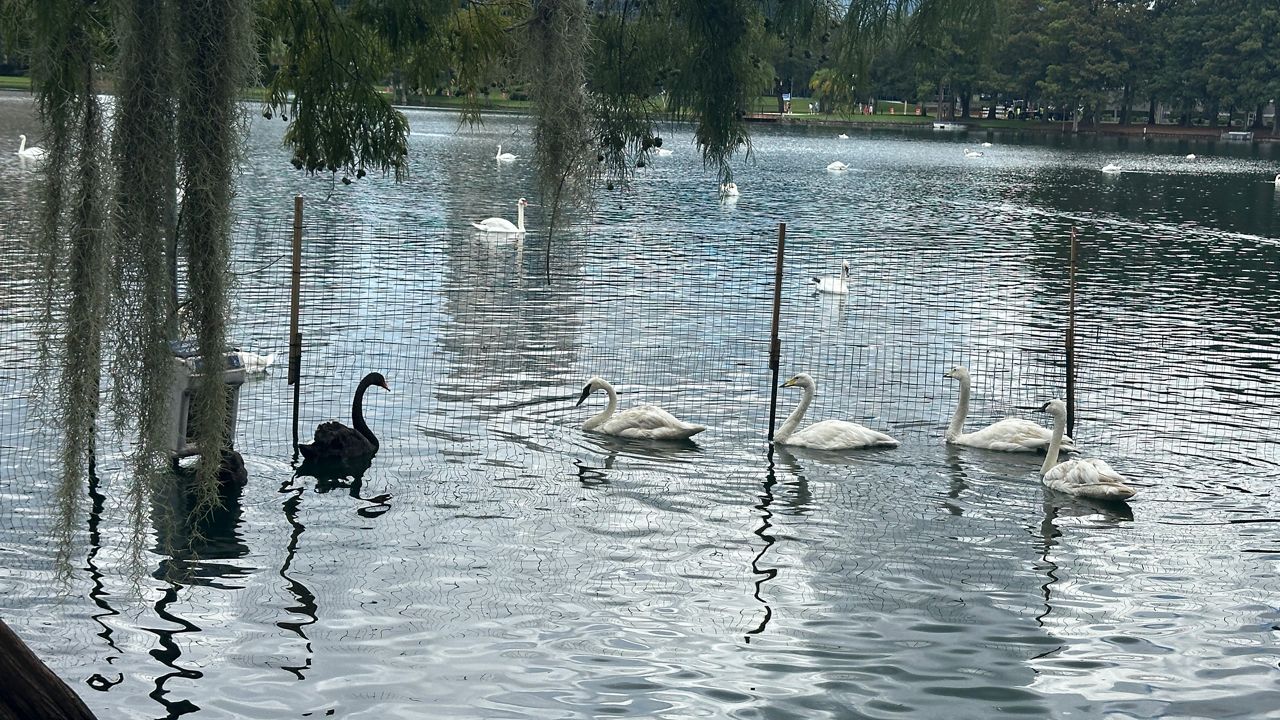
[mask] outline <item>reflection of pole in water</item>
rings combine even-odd
[[[88,493],[91,499],[91,505],[87,520],[87,526],[89,550],[86,556],[85,565],[92,582],[89,598],[103,612],[91,615],[91,619],[103,629],[97,633],[117,655],[123,653],[115,643],[112,628],[104,619],[119,614],[107,601],[111,594],[106,590],[102,574],[95,559],[101,548],[101,538],[100,525],[106,497],[99,491],[100,481],[94,471],[88,474]],[[108,680],[100,674],[96,674],[89,679],[90,686],[100,691],[106,691],[123,681],[123,676],[119,675],[117,680]],[[115,658],[107,657],[108,663]]]
[[[176,664],[181,655],[181,650],[174,636],[183,633],[197,632],[201,629],[192,623],[169,612],[167,607],[177,601],[179,593],[183,586],[171,583],[165,590],[163,596],[154,606],[157,615],[162,619],[179,625],[181,629],[173,630],[157,628],[145,628],[159,638],[160,648],[151,650],[150,655],[167,667],[172,668],[174,672],[157,677],[155,681],[155,689],[148,695],[166,708],[168,719],[200,711],[200,707],[186,699],[171,701],[166,697],[169,693],[165,686],[170,678],[176,677],[189,680],[198,680],[204,676],[200,671],[182,668]]]
[[[1041,592],[1045,609],[1043,613],[1036,616],[1037,625],[1044,627],[1044,620],[1053,610],[1051,599],[1051,587],[1059,581],[1056,573],[1058,569],[1056,562],[1051,560],[1049,556],[1050,549],[1057,545],[1056,538],[1061,536],[1061,532],[1054,522],[1058,515],[1058,507],[1046,498],[1043,504],[1044,512],[1040,524],[1041,551],[1040,556],[1041,561],[1037,570],[1043,572],[1047,579],[1041,586]]]
[[[776,541],[775,537],[768,532],[772,526],[771,519],[773,514],[770,508],[774,499],[773,488],[777,483],[773,458],[773,447],[768,450],[765,476],[760,497],[761,502],[754,507],[761,511],[761,525],[753,531],[765,543],[751,561],[752,572],[756,577],[753,593],[754,598],[762,605],[764,613],[760,623],[755,628],[747,630],[745,640],[750,643],[750,636],[761,633],[765,630],[772,618],[772,609],[762,594],[764,584],[775,577],[779,571],[775,568],[761,568],[761,560]]]
[[[306,585],[292,577],[289,572],[299,545],[300,536],[306,528],[298,519],[298,509],[304,488],[300,487],[294,488],[291,482],[286,482],[278,492],[292,494],[282,504],[285,518],[292,528],[284,559],[278,574],[285,582],[286,590],[296,598],[297,604],[284,610],[305,616],[305,620],[293,622],[283,620],[276,623],[278,627],[293,632],[305,642],[306,655],[301,665],[282,665],[281,668],[291,673],[300,680],[305,678],[304,672],[310,669],[312,650],[311,643],[303,628],[318,621],[316,598]]]

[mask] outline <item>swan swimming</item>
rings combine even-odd
[[[816,385],[814,379],[806,373],[800,373],[785,381],[782,387],[801,387],[805,392],[800,403],[775,434],[773,441],[779,444],[835,451],[874,447],[896,447],[900,443],[890,436],[853,422],[838,420],[826,420],[815,423],[797,432],[797,428],[816,393]]]
[[[1280,174],[1277,174],[1275,178],[1274,183],[1277,187],[1280,187]]]
[[[968,413],[971,384],[970,375],[966,368],[956,366],[947,371],[943,377],[958,380],[960,384],[959,402],[950,424],[946,430],[945,439],[946,443],[1006,452],[1036,452],[1047,449],[1052,439],[1052,431],[1034,422],[1019,418],[1006,418],[974,432],[963,434],[963,425]],[[1074,444],[1070,437],[1063,437],[1063,447],[1074,449]]]
[[[516,160],[518,157],[511,153],[503,153],[501,144],[499,143],[495,157],[496,160],[500,162],[510,162]]]
[[[994,145],[990,142],[984,142],[980,144],[983,147],[991,147]]]
[[[1197,159],[1197,156],[1193,153],[1189,154],[1188,153],[1185,157],[1186,160],[1193,160]]]
[[[20,134],[20,146],[16,154],[21,157],[31,159],[40,159],[44,157],[45,153],[45,149],[34,146],[27,147],[27,136],[24,134]]]
[[[842,295],[848,294],[847,280],[849,276],[849,265],[846,259],[842,263],[841,275],[837,276],[816,276],[810,279],[816,284],[818,292],[833,294]]]
[[[1113,163],[1109,163],[1102,168],[1102,173],[1113,174],[1117,174],[1122,171],[1120,165]]]
[[[1045,403],[1040,409],[1050,413],[1054,419],[1053,436],[1041,471],[1042,481],[1049,488],[1074,495],[1098,500],[1123,501],[1133,496],[1137,492],[1124,483],[1124,478],[1103,460],[1094,458],[1071,459],[1057,465],[1057,460],[1066,424],[1066,406],[1063,401],[1055,399]]]
[[[268,355],[263,355],[249,351],[238,350],[234,353],[239,357],[241,366],[246,372],[253,373],[266,373],[268,369],[275,361],[277,357],[277,353],[273,352]]]
[[[705,426],[688,423],[680,420],[658,406],[642,404],[614,414],[617,407],[617,395],[613,386],[602,378],[592,377],[585,386],[577,403],[581,405],[595,390],[604,390],[608,396],[608,404],[605,410],[587,420],[582,426],[584,430],[634,439],[675,440],[687,439],[705,430]]]
[[[834,172],[842,172],[847,171],[849,166],[844,163],[840,161],[834,161],[826,167],[826,170]]]
[[[980,151],[972,150],[968,148],[964,148],[964,156],[967,158],[979,158],[985,155]]]
[[[528,204],[525,198],[520,198],[517,203],[517,224],[513,224],[504,218],[490,217],[478,223],[474,222],[472,224],[475,228],[488,233],[523,234],[526,230],[524,220],[524,209]]]
[[[735,197],[739,196],[739,191],[736,183],[731,182],[720,185],[720,190],[722,195],[728,197]]]
[[[669,156],[673,154],[673,151],[665,148],[658,148],[655,153],[659,156]]]
[[[840,133],[838,136],[838,139],[849,139],[848,135],[844,133]]]

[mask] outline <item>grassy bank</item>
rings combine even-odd
[[[12,76],[0,76],[0,90],[27,91],[31,91],[31,83],[29,77]]]

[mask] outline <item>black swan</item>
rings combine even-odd
[[[365,376],[357,387],[352,404],[352,428],[335,421],[322,422],[316,429],[313,442],[309,444],[299,444],[298,449],[306,460],[317,462],[343,462],[370,458],[379,450],[379,442],[365,422],[362,413],[363,396],[368,388],[375,385],[390,391],[385,379],[381,373],[373,372]]]

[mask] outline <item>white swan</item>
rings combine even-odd
[[[962,433],[969,406],[971,379],[967,369],[957,366],[947,371],[943,377],[959,380],[960,386],[959,403],[945,434],[946,443],[1007,452],[1036,452],[1047,449],[1052,439],[1052,431],[1032,421],[1010,417],[971,433]],[[1070,437],[1063,437],[1063,445],[1069,449],[1074,449],[1074,444]]]
[[[664,148],[658,148],[655,153],[659,156],[669,156],[673,154],[672,150]]]
[[[983,147],[991,147],[994,145],[990,142],[984,142],[980,144]]]
[[[816,276],[810,279],[816,284],[818,292],[842,295],[848,294],[847,282],[849,275],[849,265],[846,259],[842,263],[841,275],[837,276]]]
[[[241,366],[246,372],[253,373],[265,373],[268,369],[275,361],[277,357],[277,353],[273,352],[268,355],[263,355],[249,351],[238,350],[234,353],[239,357]]]
[[[804,395],[800,403],[774,435],[774,442],[779,444],[835,451],[874,447],[896,447],[900,443],[890,436],[853,422],[838,420],[826,420],[815,423],[796,433],[797,428],[816,393],[816,384],[812,377],[805,373],[801,373],[784,382],[783,387],[803,387]]]
[[[510,162],[516,160],[518,157],[511,153],[503,153],[501,144],[499,143],[495,157],[496,160],[500,162]]]
[[[1104,461],[1096,458],[1072,459],[1056,464],[1066,424],[1066,406],[1063,401],[1054,399],[1045,403],[1040,409],[1049,412],[1054,418],[1053,436],[1041,471],[1042,481],[1049,488],[1074,495],[1099,500],[1122,501],[1131,497],[1137,492],[1124,483],[1124,478]]]
[[[20,134],[20,146],[16,154],[27,159],[40,159],[44,157],[45,153],[45,149],[34,146],[27,147],[26,142],[28,137],[24,134]]]
[[[525,198],[520,198],[517,203],[517,223],[513,224],[504,218],[492,217],[479,222],[473,222],[472,225],[479,230],[489,233],[523,234],[526,230],[524,220],[524,209],[528,204]]]
[[[834,161],[826,167],[826,170],[834,172],[843,172],[848,170],[848,165],[840,161]]]
[[[1109,163],[1102,168],[1102,173],[1113,174],[1119,174],[1122,170],[1119,164],[1113,163]]]
[[[1274,183],[1277,187],[1280,187],[1280,174],[1277,174],[1275,178]]]
[[[848,135],[844,133],[840,133],[838,136],[838,139],[849,139]]]
[[[1193,160],[1197,159],[1197,156],[1193,153],[1189,154],[1188,153],[1185,157],[1186,160]]]
[[[731,197],[735,197],[739,195],[739,191],[736,183],[730,182],[728,183],[721,184],[720,191],[722,196]]]
[[[979,158],[985,155],[980,151],[972,150],[968,148],[964,148],[964,156],[967,158]]]
[[[608,396],[608,404],[605,410],[587,420],[583,425],[583,429],[621,437],[641,439],[670,440],[687,439],[705,430],[705,426],[683,422],[658,406],[648,404],[636,406],[614,414],[617,407],[617,395],[613,386],[602,378],[592,377],[584,388],[576,405],[580,405],[596,390],[604,390]]]

